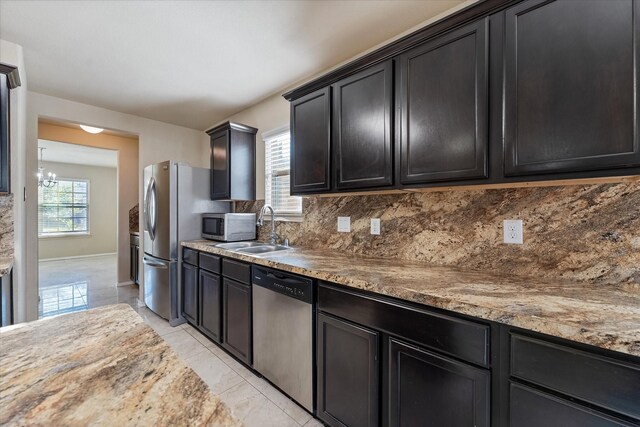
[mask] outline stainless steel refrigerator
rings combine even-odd
[[[181,294],[180,289],[182,252],[180,248],[180,241],[198,239],[201,235],[201,214],[212,212],[230,212],[229,202],[215,202],[210,200],[210,169],[192,167],[186,164],[166,161],[145,167],[144,172],[144,192],[143,215],[144,235],[143,239],[144,291],[144,301],[148,308],[169,321],[174,326],[184,322],[181,311]]]

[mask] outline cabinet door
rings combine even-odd
[[[510,387],[510,399],[509,410],[511,427],[612,427],[631,426],[632,424],[621,421],[573,403],[519,384],[512,383]]]
[[[487,177],[488,105],[487,40],[487,18],[434,39],[407,52],[399,57],[398,101],[400,106],[399,117],[400,130],[399,135],[400,183],[405,184],[425,183],[438,181],[483,178]]]
[[[490,377],[488,370],[477,368],[418,348],[390,337],[389,341],[388,392],[389,426],[427,426],[476,427],[489,426]]]
[[[136,283],[136,269],[137,265],[136,253],[136,249],[135,245],[130,245],[130,280],[134,283]]]
[[[231,198],[230,189],[230,130],[226,129],[212,134],[210,138],[211,142],[211,157],[210,161],[211,167],[211,200],[223,200]]]
[[[252,365],[252,294],[250,285],[246,285],[231,279],[223,278],[223,346],[248,365]]]
[[[222,289],[220,276],[208,272],[201,269],[199,272],[199,292],[200,298],[199,302],[200,316],[199,328],[206,335],[217,342],[221,343],[221,318],[222,320],[221,303]]]
[[[640,3],[634,0],[546,1],[534,0],[521,3],[506,11],[505,77],[504,129],[505,175],[513,175],[581,171],[613,168],[640,164],[638,125],[637,89],[639,69],[633,62],[640,52]]]
[[[334,182],[336,189],[350,189],[387,186],[392,184],[392,142],[393,74],[392,61],[387,61],[333,84],[333,109],[332,113]]]
[[[330,88],[327,87],[291,102],[291,194],[316,193],[330,190]]]
[[[197,325],[198,317],[198,312],[197,308],[198,302],[198,268],[182,262],[182,312],[184,317],[192,324]]]
[[[139,284],[140,267],[139,262],[139,247],[138,245],[134,245],[134,256],[133,260],[134,272],[134,276],[133,281],[135,284]]]
[[[378,425],[379,380],[378,375],[379,359],[378,355],[379,341],[377,332],[325,314],[319,313],[317,317],[318,338],[318,352],[317,356],[318,370],[318,417],[332,427],[369,427]]]

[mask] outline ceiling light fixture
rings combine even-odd
[[[105,129],[84,125],[80,125],[81,128],[85,131],[92,134],[96,134],[100,133]]]
[[[55,186],[57,184],[56,173],[48,172],[46,181],[45,178],[44,169],[42,166],[43,157],[43,153],[44,147],[39,147],[40,151],[40,164],[38,168],[37,179],[38,177],[38,186],[48,188]]]

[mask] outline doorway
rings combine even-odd
[[[126,303],[137,309],[139,289],[127,273],[131,270],[131,263],[139,261],[130,259],[129,242],[130,215],[129,211],[137,210],[138,138],[110,133],[100,135],[87,133],[74,124],[44,121],[39,123],[39,136],[38,233],[39,295],[38,316],[42,318],[118,303]],[[135,159],[129,158],[135,152]]]

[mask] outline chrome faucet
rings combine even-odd
[[[267,210],[270,210],[271,220],[271,231],[269,239],[270,243],[274,245],[278,244],[280,237],[275,231],[275,227],[274,210],[269,204],[265,204],[262,208],[259,215],[257,222],[258,227],[264,225],[264,215]]]

